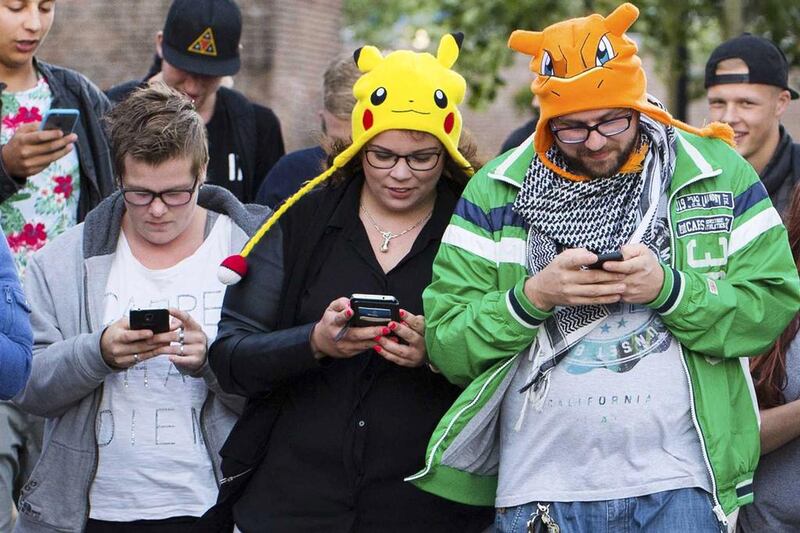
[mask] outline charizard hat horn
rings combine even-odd
[[[218,274],[219,280],[228,285],[237,283],[247,272],[246,258],[263,236],[292,205],[356,156],[368,141],[384,131],[396,129],[422,131],[434,135],[443,145],[455,162],[471,175],[474,171],[468,161],[458,150],[462,126],[462,118],[457,106],[465,97],[466,83],[463,77],[451,68],[457,60],[463,34],[445,34],[441,39],[436,56],[404,50],[395,51],[384,57],[374,46],[365,46],[355,51],[354,60],[363,74],[354,85],[353,91],[356,101],[352,114],[352,144],[335,158],[330,168],[305,184],[269,217],[239,253],[222,261]]]
[[[648,101],[646,77],[635,44],[625,33],[638,18],[639,10],[631,3],[624,3],[606,17],[597,14],[556,23],[539,32],[516,30],[509,36],[508,47],[532,57],[530,68],[537,76],[531,86],[532,92],[538,97],[541,111],[534,138],[534,149],[544,165],[560,175],[575,181],[583,181],[589,178],[570,173],[551,162],[545,155],[555,140],[548,124],[552,118],[572,113],[602,108],[631,108],[646,114],[655,120],[701,136],[720,138],[733,145],[733,132],[729,126],[716,122],[701,129],[693,127],[673,118],[668,112]]]

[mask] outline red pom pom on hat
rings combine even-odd
[[[247,261],[242,255],[236,254],[228,257],[221,263],[218,272],[218,278],[224,285],[233,285],[239,282],[247,273]]]

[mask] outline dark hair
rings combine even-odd
[[[445,149],[443,154],[445,161],[441,177],[453,182],[462,189],[470,179],[470,175],[459,165],[453,159]],[[477,146],[469,132],[464,129],[461,135],[458,150],[470,164],[476,173],[484,163],[477,158]],[[348,181],[356,175],[363,172],[360,156],[354,156],[347,164],[333,173],[328,181],[331,185],[335,186]],[[351,141],[347,140],[332,139],[325,143],[323,147],[328,155],[327,162],[328,168],[332,167],[333,159],[350,146]],[[427,132],[412,130],[404,130],[414,139],[422,138]]]
[[[771,408],[785,403],[785,398],[783,392],[787,385],[786,352],[800,329],[800,314],[796,314],[768,352],[751,360],[750,369],[754,379],[757,398],[761,409]],[[794,188],[787,217],[787,226],[789,242],[796,267],[800,270],[800,183]]]
[[[117,179],[121,180],[125,172],[125,160],[127,156],[154,166],[177,157],[187,157],[191,159],[193,174],[198,178],[202,169],[207,166],[209,158],[205,125],[190,99],[160,82],[144,88],[138,89],[109,112],[105,119],[108,125],[113,165]]]

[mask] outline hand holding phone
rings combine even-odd
[[[77,136],[72,132],[77,122],[79,115],[78,110],[65,110],[53,109],[45,113],[42,121],[38,126],[34,123],[24,124],[18,127],[9,141],[0,148],[0,156],[8,174],[17,180],[22,181],[42,171],[55,161],[65,156],[73,149],[73,145],[77,140]]]
[[[350,298],[350,306],[353,311],[353,315],[348,322],[348,326],[353,327],[382,326],[388,325],[392,321],[398,322],[400,320],[399,309],[399,301],[393,296],[387,295],[365,294],[361,294],[355,293]]]

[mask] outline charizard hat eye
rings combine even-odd
[[[447,107],[448,101],[446,94],[440,89],[437,89],[434,93],[434,100],[436,104],[439,108],[444,109]]]
[[[543,50],[541,65],[541,69],[540,73],[544,76],[554,76],[554,71],[553,62],[549,52]]]
[[[615,53],[613,48],[607,36],[605,34],[600,40],[598,46],[596,54],[596,66],[601,66],[615,57]]]
[[[374,90],[370,97],[370,100],[373,105],[377,106],[381,104],[386,100],[387,96],[387,90],[383,87],[379,87]]]

